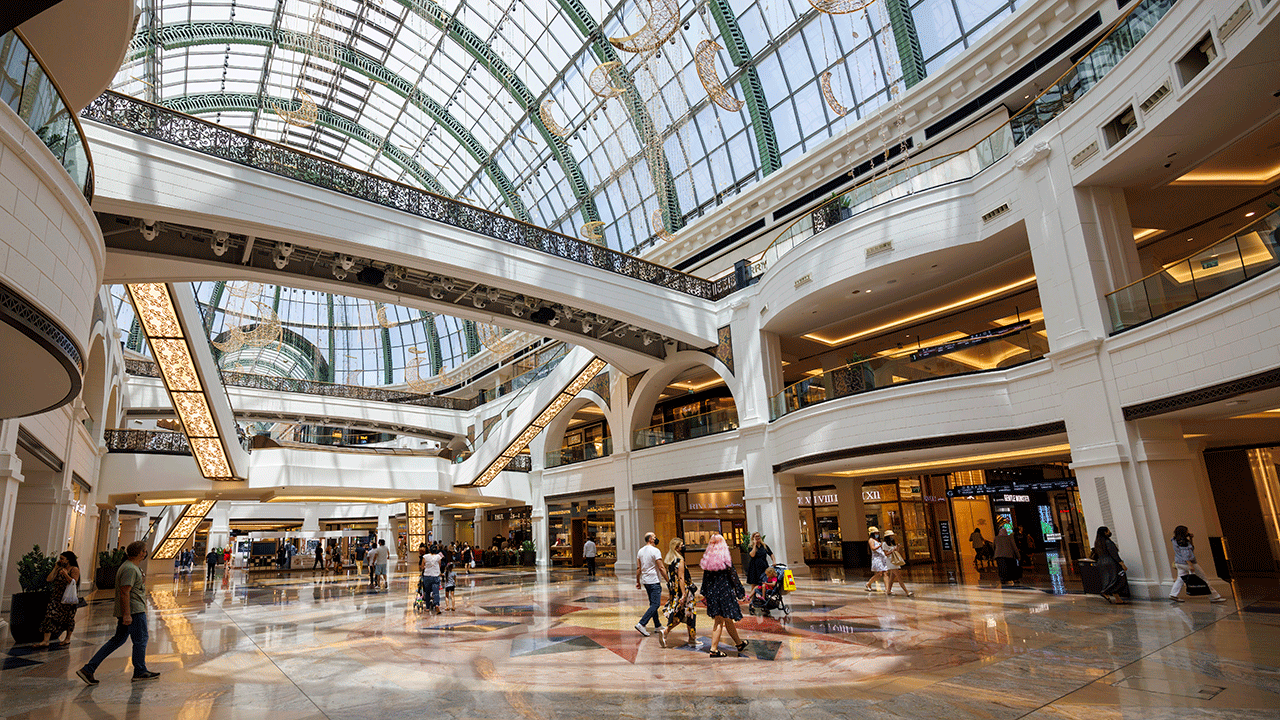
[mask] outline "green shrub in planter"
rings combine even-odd
[[[39,627],[44,618],[50,595],[49,584],[47,578],[56,564],[56,556],[45,556],[37,544],[32,550],[18,560],[19,582],[23,592],[15,593],[11,598],[10,627],[11,633],[16,643],[23,644],[36,642],[42,637]]]
[[[37,592],[49,590],[48,576],[56,565],[57,556],[43,554],[39,546],[35,545],[32,550],[20,558],[18,563],[19,575],[19,582],[23,592]]]
[[[97,569],[95,573],[95,584],[98,589],[114,589],[116,573],[125,560],[127,555],[124,547],[118,547],[112,550],[106,550],[98,553]]]

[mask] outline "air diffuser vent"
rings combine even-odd
[[[1011,209],[1007,202],[982,215],[982,219],[984,223],[990,222],[1006,213]]]
[[[1094,141],[1074,155],[1071,159],[1071,166],[1078,167],[1091,157],[1095,155],[1098,151],[1098,143]]]
[[[1220,41],[1229,38],[1234,32],[1240,28],[1243,24],[1253,13],[1248,0],[1244,0],[1224,22],[1219,29],[1219,37]]]
[[[1171,92],[1171,83],[1167,80],[1158,88],[1145,100],[1141,103],[1140,107],[1143,113],[1148,113]]]

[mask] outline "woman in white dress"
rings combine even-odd
[[[900,547],[896,544],[895,532],[891,529],[884,532],[882,550],[886,556],[888,569],[886,577],[886,594],[892,596],[894,583],[900,586],[904,594],[910,597],[914,597],[914,593],[907,588],[903,582],[901,570],[904,562]]]
[[[890,570],[884,546],[880,539],[880,533],[877,527],[872,526],[868,528],[869,539],[868,544],[871,560],[871,567],[873,574],[866,584],[866,592],[876,592],[872,586],[877,579],[886,580],[886,590],[889,590],[886,573]]]

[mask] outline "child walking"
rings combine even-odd
[[[445,573],[445,611],[456,611],[455,600],[456,577],[455,566],[453,562],[449,562],[446,566]]]

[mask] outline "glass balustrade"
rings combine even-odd
[[[1013,149],[1066,110],[1114,68],[1171,8],[1177,0],[1144,0],[1115,25],[1112,30],[1054,84],[998,129],[967,150],[899,168],[863,182],[803,216],[782,232],[763,254],[751,259],[752,276],[759,276],[792,249],[825,230],[871,208],[930,189],[973,177],[1009,154]]]
[[[550,468],[593,460],[610,455],[612,451],[612,440],[609,436],[602,439],[566,446],[559,450],[546,452],[545,468]]]
[[[1228,289],[1275,267],[1280,261],[1277,251],[1280,240],[1280,210],[1273,210],[1237,233],[1183,260],[1175,262],[1140,280],[1110,293],[1106,297],[1113,334],[1168,314],[1203,299]]]
[[[903,384],[1007,368],[1043,357],[1048,351],[1048,343],[1043,320],[1032,323],[1025,322],[968,336],[962,336],[943,344],[912,350],[896,350],[817,374],[788,386],[782,392],[770,398],[770,421],[775,420],[789,413],[830,400]]]
[[[738,429],[738,417],[735,409],[723,409],[706,413],[648,427],[635,432],[633,445],[635,450],[683,441]]]
[[[92,200],[94,186],[91,156],[77,117],[71,110],[53,78],[48,74],[36,53],[31,49],[18,31],[11,31],[0,37],[0,101],[9,106],[41,140],[64,168],[88,200]]]

